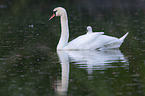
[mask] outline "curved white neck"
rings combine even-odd
[[[67,13],[65,12],[66,13],[62,15],[60,19],[61,19],[61,36],[59,42],[57,46],[57,50],[62,49],[67,45],[69,37],[69,31],[68,24]]]

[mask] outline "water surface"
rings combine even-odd
[[[82,1],[78,0],[70,1],[39,1],[28,0],[16,2],[10,0],[6,0],[0,3],[0,71],[0,92],[1,96],[144,96],[145,92],[145,70],[144,47],[145,19],[145,11],[144,4],[145,4],[143,0],[138,2],[135,0],[134,2],[130,1],[120,1],[112,2],[114,1],[107,2],[106,0],[102,1],[92,1],[88,0]],[[86,26],[91,25],[94,31],[104,31],[106,35],[118,37],[118,38],[122,36],[127,32],[130,32],[119,50],[115,49],[111,50],[97,51],[99,50],[89,51],[56,51],[56,47],[60,36],[60,23],[59,18],[55,18],[48,22],[48,20],[52,13],[53,8],[58,6],[62,6],[66,8],[68,13],[69,24],[70,30],[70,41],[78,36],[86,33]]]

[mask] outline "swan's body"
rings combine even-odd
[[[95,33],[93,32],[88,34],[82,35],[73,40],[68,43],[69,35],[68,21],[67,17],[67,13],[65,9],[61,7],[58,7],[53,10],[53,15],[49,20],[56,16],[60,16],[61,22],[61,36],[59,42],[57,46],[57,50],[83,50],[81,49],[94,50],[100,48],[119,48],[127,35],[129,34],[127,32],[122,38],[118,39],[118,38],[105,35],[99,34],[96,32]]]

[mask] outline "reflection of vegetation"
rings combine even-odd
[[[58,72],[60,69],[60,65],[52,61],[58,61],[57,57],[54,52],[56,46],[59,38],[60,27],[58,23],[57,23],[59,19],[54,19],[48,23],[48,19],[54,7],[59,6],[63,6],[67,9],[69,17],[70,31],[71,39],[72,39],[80,34],[83,34],[85,30],[85,26],[90,25],[92,26],[94,31],[105,31],[105,33],[114,36],[121,37],[127,31],[131,32],[130,33],[125,42],[122,49],[123,53],[127,54],[129,58],[130,62],[130,69],[127,70],[119,68],[120,69],[108,69],[104,75],[97,74],[97,72],[93,74],[95,81],[90,82],[87,78],[84,70],[73,68],[74,72],[71,77],[73,81],[70,80],[71,89],[78,92],[74,93],[69,92],[69,94],[77,94],[83,95],[77,89],[81,90],[85,93],[95,95],[104,94],[112,94],[120,91],[118,86],[124,88],[126,87],[125,84],[133,82],[135,87],[133,87],[123,92],[134,92],[135,95],[144,93],[145,86],[144,79],[144,60],[143,55],[144,49],[144,45],[145,15],[145,7],[143,4],[143,0],[126,1],[118,0],[117,1],[111,0],[102,0],[91,0],[41,0],[4,0],[0,1],[0,5],[7,5],[6,9],[0,7],[0,73],[0,92],[2,96],[10,96],[8,95],[16,96],[20,94],[29,96],[36,95],[40,94],[42,96],[48,94],[48,93],[54,95],[54,92],[52,84],[60,73]],[[115,81],[109,81],[113,83],[108,84],[100,79],[106,80],[104,76],[108,77],[112,77],[112,74],[118,72],[120,73],[119,77],[114,77]],[[118,88],[118,90],[109,91],[107,86],[111,86],[114,88]],[[95,88],[99,88],[101,86],[98,93],[95,90]],[[79,84],[84,87],[75,87]],[[123,93],[116,93],[117,95],[121,95]],[[141,92],[136,92],[135,88],[136,89]]]

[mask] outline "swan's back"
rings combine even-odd
[[[108,48],[106,49],[111,48],[119,48],[128,34],[127,32],[123,37],[122,37],[118,39],[118,38],[110,36],[99,34],[98,32],[94,32],[96,33],[93,33],[82,35],[73,40],[68,43],[68,44],[64,49],[80,50],[82,49],[87,50],[103,49],[106,48],[104,49]]]
[[[105,35],[98,34],[97,32],[95,33],[93,33],[80,36],[73,40],[69,42],[67,46],[66,45],[65,49],[85,49],[92,50],[97,49],[103,47],[104,47],[104,45],[112,41],[118,40],[118,38],[113,37]]]

